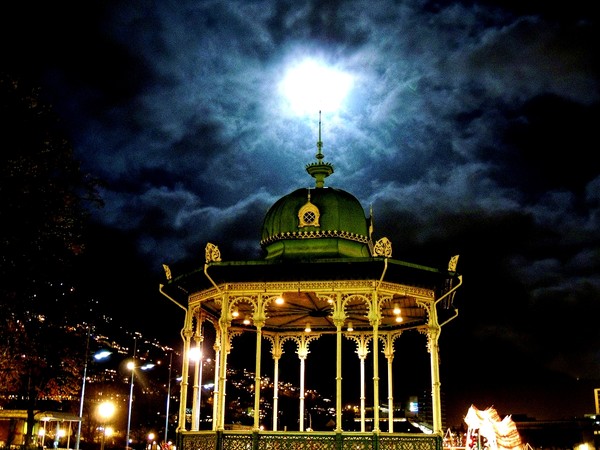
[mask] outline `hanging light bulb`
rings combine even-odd
[[[237,309],[237,308],[232,311],[232,315],[235,319],[236,318],[239,316],[239,311]]]
[[[275,304],[280,305],[282,305],[284,303],[284,299],[282,295],[278,296],[275,300]]]
[[[309,332],[311,332],[311,327],[310,323],[307,323],[304,331],[308,333]]]
[[[244,318],[243,323],[245,325],[249,325],[251,321],[250,322],[250,318],[247,314]]]
[[[352,332],[353,330],[353,326],[352,322],[348,322],[347,329],[348,332]]]
[[[394,315],[399,315],[401,311],[399,306],[398,303],[394,303],[393,311]]]
[[[403,321],[403,318],[402,317],[398,315],[399,316],[396,316],[395,320],[398,324],[399,323]]]

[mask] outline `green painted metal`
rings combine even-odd
[[[388,433],[332,432],[295,432],[217,431],[201,431],[197,432],[182,432],[178,436],[179,449],[184,450],[442,450],[442,436],[436,435],[404,433]]]
[[[348,257],[370,257],[369,242],[369,223],[361,204],[353,195],[343,190],[328,187],[313,189],[299,189],[279,199],[269,210],[264,218],[261,235],[261,244],[267,253],[266,258],[296,258],[309,256],[315,258]],[[311,203],[319,209],[319,225],[299,227],[298,211],[309,201],[309,193]]]

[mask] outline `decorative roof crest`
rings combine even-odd
[[[322,161],[324,157],[322,153],[322,149],[323,143],[321,139],[321,111],[319,111],[319,122],[317,148],[317,155],[316,153],[317,162],[309,164],[306,167],[307,172],[316,180],[316,187],[321,189],[324,185],[325,178],[332,174],[334,170],[333,166],[329,163]]]

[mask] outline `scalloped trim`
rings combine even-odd
[[[339,238],[362,243],[367,244],[370,242],[368,237],[354,233],[335,230],[318,230],[316,231],[297,231],[280,233],[263,240],[261,240],[260,245],[263,246],[268,245],[276,241],[283,240],[317,239],[322,238]]]

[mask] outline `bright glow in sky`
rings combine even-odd
[[[350,74],[334,69],[314,60],[306,59],[297,65],[290,68],[279,86],[280,92],[288,102],[292,112],[298,115],[314,115],[316,111],[334,112],[340,109],[352,86],[353,80]]]
[[[313,184],[303,169],[314,153],[318,110],[323,110],[324,153],[336,171],[325,185],[353,193],[365,208],[372,204],[375,220],[374,239],[388,238],[401,260],[445,269],[451,256],[461,254],[457,271],[465,273],[465,288],[455,296],[461,315],[443,334],[446,383],[448,425],[460,425],[471,404],[544,419],[587,414],[592,396],[584,380],[599,380],[600,362],[598,356],[600,301],[599,243],[600,229],[600,170],[592,148],[600,148],[597,57],[598,20],[587,2],[570,2],[568,12],[549,2],[493,2],[482,0],[451,2],[368,0],[282,2],[275,0],[248,2],[182,0],[148,8],[146,2],[103,2],[102,15],[79,10],[88,26],[69,20],[70,2],[54,2],[51,7],[30,9],[26,2],[6,2],[9,12],[0,15],[2,73],[29,71],[59,114],[83,170],[102,180],[104,208],[92,208],[94,242],[89,244],[83,273],[114,280],[115,273],[125,277],[118,296],[90,291],[105,307],[120,311],[119,297],[137,298],[141,287],[151,290],[142,319],[120,316],[122,328],[178,337],[171,326],[154,326],[156,310],[165,315],[163,323],[180,323],[179,311],[167,305],[155,286],[164,276],[162,263],[186,262],[181,267],[199,267],[198,251],[211,241],[219,247],[225,261],[263,258],[259,244],[263,213],[288,191]],[[465,348],[476,354],[504,348],[503,361],[484,377],[477,371],[464,371]],[[72,34],[95,53],[88,57],[64,42]],[[498,283],[498,274],[510,282],[512,295],[488,287]],[[548,333],[548,323],[560,326],[561,333]],[[486,302],[479,301],[478,292],[486,292]],[[545,158],[534,158],[542,148]],[[114,253],[120,254],[116,271]]]

